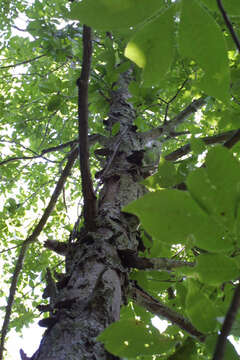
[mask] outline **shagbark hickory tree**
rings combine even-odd
[[[30,2],[6,0],[1,8],[1,63],[0,70],[1,160],[0,164],[1,186],[1,263],[3,270],[1,295],[3,316],[1,335],[0,359],[6,354],[8,332],[12,327],[19,331],[39,316],[39,325],[46,328],[38,350],[31,356],[20,349],[21,359],[52,360],[169,359],[239,359],[238,355],[227,336],[239,338],[240,266],[239,222],[240,178],[239,151],[239,117],[240,113],[239,82],[240,75],[239,54],[240,47],[238,34],[240,10],[239,0],[187,0],[99,0]],[[168,321],[168,326],[162,334],[150,322],[155,315]],[[25,19],[25,28],[18,27],[21,16]]]

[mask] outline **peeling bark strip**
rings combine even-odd
[[[86,227],[90,230],[94,230],[96,228],[95,224],[96,212],[96,197],[94,191],[90,172],[89,163],[89,155],[88,132],[88,84],[90,73],[92,50],[91,28],[90,28],[85,25],[83,27],[83,56],[81,76],[77,81],[78,91],[78,121],[79,143],[79,147],[80,165],[82,185],[82,190],[84,201],[84,218]]]
[[[119,248],[133,249],[137,252],[138,242],[136,236],[137,219],[133,216],[121,214],[121,207],[144,193],[144,188],[136,182],[142,178],[140,171],[136,165],[128,162],[127,157],[131,154],[132,149],[137,150],[143,146],[132,124],[135,117],[135,112],[127,102],[128,96],[127,88],[129,79],[129,74],[121,78],[119,88],[111,94],[113,100],[107,125],[110,130],[116,121],[120,121],[120,133],[114,137],[110,137],[105,145],[108,149],[105,167],[100,178],[103,184],[99,198],[98,211],[96,219],[97,229],[90,232],[86,227],[81,230],[75,243],[68,244],[68,250],[66,256],[66,271],[56,285],[57,293],[54,299],[50,298],[51,310],[52,315],[41,324],[48,326],[38,351],[33,355],[32,360],[51,360],[55,359],[68,360],[93,360],[99,359],[104,360],[119,359],[106,351],[101,343],[96,341],[97,336],[110,324],[119,319],[120,308],[122,304],[126,303],[126,286],[128,269],[122,263],[118,253]]]

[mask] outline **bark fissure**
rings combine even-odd
[[[60,276],[57,286],[57,293],[54,300],[50,302],[53,310],[48,320],[42,323],[47,328],[38,351],[33,355],[32,360],[50,360],[54,359],[83,360],[109,360],[118,358],[109,354],[97,340],[97,336],[110,324],[119,319],[121,306],[127,303],[127,299],[129,295],[128,276],[130,269],[129,265],[123,258],[123,254],[136,254],[135,261],[140,267],[144,265],[150,269],[162,267],[169,269],[180,266],[187,265],[186,263],[162,259],[155,260],[141,259],[137,257],[140,245],[139,222],[136,216],[122,212],[123,207],[146,193],[145,187],[141,184],[141,180],[152,173],[158,164],[159,157],[146,165],[144,161],[144,153],[150,137],[138,132],[133,124],[136,116],[134,109],[129,101],[128,84],[131,79],[131,70],[121,75],[117,85],[111,95],[112,100],[108,118],[104,124],[111,135],[114,124],[119,123],[119,132],[105,140],[104,149],[97,152],[105,157],[105,164],[101,172],[96,175],[102,186],[98,199],[98,205],[95,220],[95,231],[85,226],[80,229],[74,242],[68,243],[64,250],[63,254],[66,258],[66,272]],[[192,335],[197,336],[193,326],[182,318],[178,323],[179,326],[188,324]],[[148,307],[150,311],[155,310]],[[153,141],[157,141],[155,136]],[[45,245],[49,246],[49,242]]]

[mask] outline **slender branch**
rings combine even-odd
[[[232,326],[237,315],[238,309],[240,305],[240,283],[239,283],[236,288],[233,297],[232,301],[229,308],[223,324],[222,327],[220,334],[219,334],[214,354],[212,360],[222,360],[224,359],[224,355],[227,339],[230,333]]]
[[[149,140],[153,140],[158,138],[162,135],[166,135],[171,136],[172,133],[174,133],[174,129],[180,124],[186,120],[187,118],[198,110],[204,105],[206,104],[206,98],[202,98],[195,100],[177,115],[176,117],[169,121],[164,124],[161,127],[155,128],[147,132],[142,133],[141,135],[146,141]]]
[[[224,143],[224,147],[228,148],[229,149],[233,147],[240,139],[240,129],[236,130],[238,131],[235,131],[234,135]]]
[[[169,131],[169,128],[172,129],[179,125],[184,121],[191,115],[197,111],[204,105],[206,104],[206,98],[200,98],[195,100],[182,111],[174,118],[167,123],[166,126],[166,130],[163,132]]]
[[[72,146],[76,144],[78,144],[78,139],[74,139],[74,140],[61,144],[57,146],[42,150],[41,153],[41,155],[43,155],[47,153],[61,150],[65,148],[65,147]],[[89,147],[97,143],[99,143],[103,145],[106,143],[106,137],[102,135],[98,134],[92,134],[88,136],[88,141]]]
[[[41,151],[41,154],[37,154],[33,156],[11,157],[0,162],[0,166],[12,162],[20,160],[30,160],[39,158],[43,158],[44,160],[52,162],[57,162],[52,160],[48,159],[43,156],[44,155],[48,153],[58,151],[70,146],[72,147],[78,143],[78,138],[74,140],[70,141],[56,146],[45,149]],[[98,142],[102,144],[105,144],[105,137],[99,134],[93,134],[88,136],[89,140],[89,146],[91,146]],[[36,153],[30,149],[26,149],[31,152]]]
[[[190,262],[184,261],[165,258],[150,258],[138,257],[136,253],[132,251],[127,250],[126,250],[119,251],[120,254],[123,262],[126,266],[130,268],[134,268],[144,270],[162,270],[166,271],[185,266],[192,267],[196,266],[194,262]]]
[[[82,184],[82,188],[84,203],[84,216],[85,224],[87,228],[92,230],[95,228],[96,208],[96,198],[93,187],[89,164],[89,156],[88,133],[88,85],[90,73],[92,50],[91,30],[92,29],[83,24],[83,54],[82,69],[80,77],[77,81],[78,91],[78,122],[79,144],[80,167],[81,173]]]
[[[233,41],[234,41],[237,48],[240,53],[240,42],[237,36],[237,35],[234,30],[230,20],[222,4],[222,2],[221,0],[217,0],[217,2],[219,9],[228,28],[231,34]]]
[[[12,308],[14,301],[15,293],[17,288],[17,284],[20,272],[23,266],[25,256],[28,248],[30,244],[34,242],[40,234],[44,227],[56,204],[57,200],[70,173],[78,154],[78,149],[74,149],[70,154],[66,165],[56,185],[50,200],[40,220],[30,235],[26,239],[23,243],[17,260],[12,278],[6,309],[5,315],[3,323],[1,332],[0,349],[0,360],[3,360],[3,356],[5,340],[7,333],[9,325]]]
[[[211,144],[221,143],[227,140],[227,141],[231,138],[232,140],[232,136],[236,134],[236,130],[232,130],[221,134],[210,136],[212,137],[208,137],[198,138],[200,139],[207,145],[213,145]],[[169,161],[174,161],[182,157],[183,156],[188,154],[191,150],[191,146],[189,143],[181,147],[169,154],[165,156],[165,159]]]
[[[182,84],[178,89],[176,93],[168,102],[168,104],[172,103],[176,98],[181,91],[184,87],[186,83],[187,83],[189,79],[187,77]]]
[[[15,25],[11,25],[13,29],[14,28],[17,30],[22,32],[26,32],[27,30],[26,29],[22,29]]]
[[[167,121],[167,117],[169,108],[169,105],[173,102],[184,87],[187,81],[188,81],[188,77],[187,79],[185,79],[181,86],[179,88],[174,96],[168,101],[167,100],[167,105],[165,110],[164,123],[164,125]]]
[[[35,156],[29,156],[15,157],[11,157],[7,159],[0,162],[0,166],[8,164],[9,162],[13,162],[21,160],[31,160],[39,158],[45,159],[43,160],[54,163],[57,162],[49,159],[48,159],[41,155],[37,155]]]
[[[174,324],[178,325],[179,327],[198,339],[199,341],[204,342],[205,336],[194,327],[189,320],[184,317],[180,314],[176,312],[152,297],[140,287],[134,283],[130,290],[130,294],[133,299],[136,303],[152,313],[158,316],[163,317],[170,321]]]
[[[0,254],[6,252],[10,251],[23,245],[21,244],[23,243],[16,245],[14,246],[0,251]]]
[[[10,68],[16,67],[22,65],[29,63],[30,63],[43,57],[47,55],[44,54],[42,55],[40,55],[32,59],[26,60],[20,63],[15,64],[11,65],[3,66],[0,67],[0,70]]]

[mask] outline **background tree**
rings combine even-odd
[[[1,296],[7,300],[1,334],[0,358],[3,358],[4,346],[8,330],[15,327],[19,331],[41,313],[40,326],[47,327],[40,346],[31,359],[218,359],[238,359],[237,353],[227,338],[229,334],[239,338],[240,317],[237,313],[240,295],[239,276],[239,180],[240,176],[239,155],[239,43],[237,29],[239,24],[240,6],[238,1],[193,0],[189,1],[154,0],[82,1],[78,3],[55,0],[50,3],[37,1],[30,5],[16,0],[6,1],[2,7],[1,86],[0,99],[2,159],[0,163],[2,200],[1,221],[1,251],[3,271]],[[154,314],[169,321],[167,329],[161,334],[150,322]],[[19,16],[26,16],[26,28],[20,30],[14,21]],[[29,359],[21,349],[21,359]],[[12,36],[13,29],[20,34]]]

